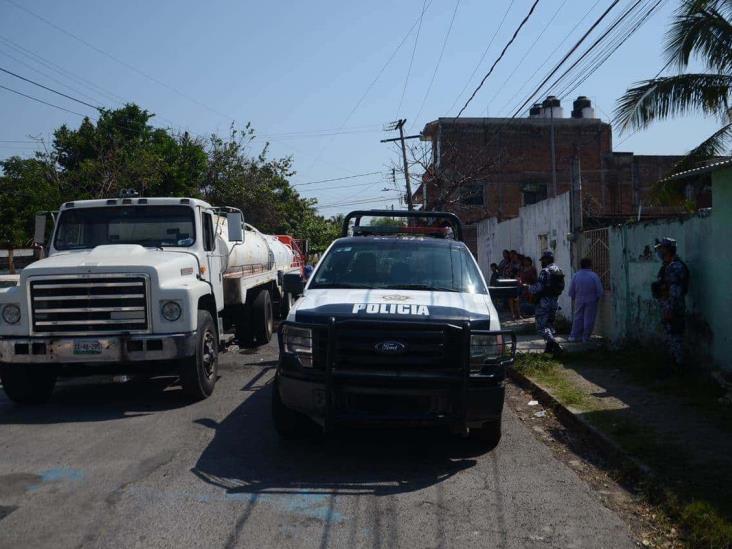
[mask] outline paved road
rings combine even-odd
[[[627,528],[576,475],[554,457],[508,409],[504,417],[504,438],[495,450],[477,455],[449,436],[420,433],[393,435],[367,432],[326,442],[285,443],[274,434],[269,416],[270,381],[275,350],[273,344],[253,354],[227,354],[222,357],[221,378],[211,399],[189,406],[180,398],[179,390],[163,384],[113,384],[88,381],[59,387],[50,405],[39,408],[18,408],[0,396],[0,547],[311,547],[633,547]]]

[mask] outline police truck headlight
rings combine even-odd
[[[285,325],[282,332],[283,338],[283,346],[285,352],[295,354],[298,358],[303,367],[313,368],[312,351],[312,330],[308,328],[303,328],[289,325]]]
[[[161,313],[163,317],[167,320],[172,322],[177,320],[181,317],[182,311],[181,306],[177,302],[171,301],[167,301],[162,304],[161,309]]]
[[[499,363],[504,354],[505,347],[502,335],[481,335],[471,335],[470,350],[470,372],[479,373],[485,365],[494,365]]]
[[[2,312],[2,317],[4,321],[8,324],[15,324],[19,322],[21,317],[21,313],[19,305],[14,304],[8,304],[3,307]]]

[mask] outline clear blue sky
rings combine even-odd
[[[414,120],[433,74],[455,6],[456,0],[376,0],[372,2],[215,0],[95,1],[13,0],[152,78],[158,83],[83,44],[5,0],[0,0],[0,65],[92,103],[113,108],[115,96],[136,103],[157,114],[156,123],[202,134],[227,131],[229,124],[251,122],[260,136],[256,149],[269,137],[272,156],[294,155],[296,171],[293,184],[378,171],[380,175],[301,187],[303,195],[317,197],[323,206],[384,196],[383,202],[366,204],[369,208],[392,204],[395,191],[383,192],[392,163],[399,160],[394,146],[379,143],[384,123],[403,116],[415,134],[429,119],[453,115],[478,83],[531,5],[531,0],[514,0],[502,27],[464,94],[459,96],[511,2],[507,0],[461,0],[434,83],[419,118]],[[601,0],[574,32],[570,31],[596,0],[541,0],[535,13],[464,115],[469,116],[504,116],[520,97],[524,97],[611,1]],[[563,104],[567,112],[575,95],[589,95],[602,119],[609,120],[617,99],[630,83],[653,76],[662,65],[662,38],[678,0],[668,0],[657,14]],[[81,118],[25,99],[0,89],[0,159],[13,154],[32,155],[33,144],[4,142],[46,136],[62,123],[77,125]],[[686,151],[716,129],[714,120],[685,119],[659,124],[620,143],[624,137],[614,135],[615,149],[640,153],[678,154]],[[89,109],[0,73],[0,84],[82,113],[94,113]],[[75,82],[18,52],[20,46],[86,80]],[[351,206],[323,207],[325,216],[349,210]],[[419,36],[408,81],[404,87],[418,28]],[[566,38],[564,45],[544,64],[547,56]],[[417,23],[423,5],[427,5],[420,29]],[[623,0],[617,10],[632,2]]]

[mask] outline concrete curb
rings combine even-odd
[[[613,465],[636,476],[654,477],[652,470],[636,458],[629,454],[604,433],[598,430],[585,419],[572,411],[560,402],[545,389],[513,368],[508,368],[507,373],[509,378],[520,387],[530,393],[546,408],[551,409],[562,424],[567,428],[580,433],[583,437],[602,452]]]

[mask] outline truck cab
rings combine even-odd
[[[327,431],[359,424],[414,425],[444,425],[456,432],[495,442],[499,440],[506,371],[515,356],[515,335],[502,329],[481,271],[462,239],[462,227],[459,219],[450,213],[386,211],[353,211],[345,218],[342,237],[332,243],[309,279],[302,295],[279,330],[280,358],[273,388],[272,410],[275,427],[283,437],[302,433],[304,422],[314,422]],[[406,220],[397,224],[383,222],[394,217]]]
[[[167,372],[179,374],[183,389],[195,400],[211,395],[217,378],[218,350],[224,338],[225,321],[233,318],[244,327],[265,337],[272,332],[271,298],[279,292],[277,266],[268,240],[254,228],[245,226],[242,212],[233,208],[215,208],[203,201],[190,198],[141,198],[131,194],[118,198],[67,202],[54,214],[55,228],[46,246],[47,257],[23,269],[17,286],[0,289],[0,375],[7,396],[18,403],[37,403],[50,398],[57,376],[114,373],[157,374]],[[36,240],[43,243],[46,218],[38,218]],[[254,302],[269,304],[269,310],[254,314]],[[233,256],[250,259],[251,264],[233,263]]]

